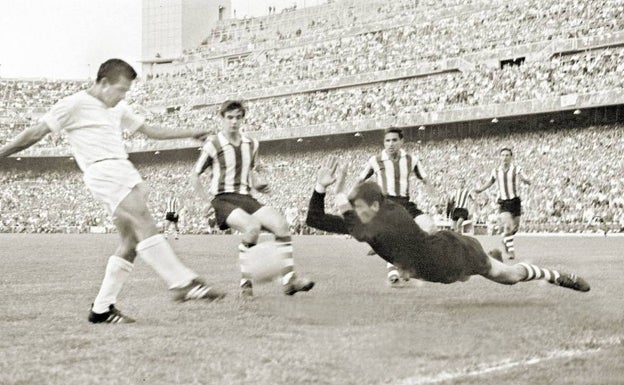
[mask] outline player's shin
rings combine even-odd
[[[194,279],[199,276],[186,266],[179,260],[174,251],[162,234],[156,234],[139,242],[136,248],[138,255],[164,279],[170,289],[179,288],[188,284]]]
[[[526,270],[526,276],[521,281],[526,281],[543,279],[551,283],[556,284],[557,280],[561,274],[557,271],[543,268],[532,264],[522,263],[517,264]]]
[[[291,296],[298,292],[306,292],[310,290],[314,287],[315,283],[307,278],[296,275],[294,271],[294,264],[292,240],[290,235],[286,236],[276,236],[275,242],[279,253],[282,257],[283,262],[282,275],[282,281],[284,294]]]
[[[514,235],[513,233],[511,234],[505,234],[503,237],[503,244],[506,252],[509,254],[510,258],[516,257],[515,256],[514,239]]]
[[[130,275],[134,264],[124,259],[114,255],[109,258],[106,268],[104,277],[99,291],[93,304],[92,311],[99,314],[105,313],[109,310],[109,306],[115,304],[119,293]]]
[[[292,240],[291,235],[280,237],[276,236],[275,240],[277,248],[279,252],[282,256],[284,260],[284,266],[282,272],[282,284],[284,285],[288,284],[294,275],[294,262]]]
[[[238,245],[239,253],[239,263],[241,274],[240,289],[241,287],[241,295],[246,296],[253,296],[253,289],[251,272],[247,271],[247,263],[244,262],[247,257],[247,253],[250,248],[255,245],[244,242]]]

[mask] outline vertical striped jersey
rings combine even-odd
[[[470,193],[468,189],[464,188],[465,189],[458,189],[455,198],[454,204],[455,208],[460,208],[467,209],[468,202],[468,198],[471,197]]]
[[[166,212],[170,212],[175,213],[178,211],[178,199],[174,196],[170,196],[167,200],[167,205]]]
[[[497,184],[499,192],[498,194],[498,198],[504,200],[509,200],[518,197],[519,199],[519,179],[522,175],[520,168],[512,164],[508,170],[504,170],[503,166],[498,167],[492,171],[491,177]]]
[[[409,198],[409,177],[413,171],[418,179],[423,180],[425,176],[416,157],[407,153],[403,150],[399,151],[398,157],[394,158],[390,157],[385,148],[379,155],[373,156],[367,162],[364,169],[360,175],[360,180],[365,180],[376,174],[377,178],[377,182],[385,195],[397,197],[405,197]]]
[[[212,176],[209,189],[210,193],[214,195],[225,193],[237,193],[246,195],[250,195],[252,187],[252,173],[258,149],[258,141],[241,134],[241,141],[238,146],[232,145],[222,133],[218,134],[208,139],[202,148],[200,156],[196,163],[194,170],[199,175],[209,168],[212,173]]]

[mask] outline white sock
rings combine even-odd
[[[156,234],[139,242],[136,248],[137,254],[151,267],[163,278],[170,289],[181,287],[185,286],[199,276],[187,267],[179,260],[171,246],[161,234]]]
[[[116,303],[117,297],[133,268],[133,263],[114,255],[109,258],[106,268],[104,277],[99,292],[94,301],[92,311],[99,314],[107,312],[109,310],[109,306]]]

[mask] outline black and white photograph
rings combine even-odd
[[[624,385],[624,0],[27,0],[0,2],[0,385],[156,384],[160,385]]]

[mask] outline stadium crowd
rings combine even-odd
[[[466,72],[455,71],[428,76],[382,82],[343,88],[323,90],[257,99],[249,102],[250,117],[247,122],[247,131],[268,131],[287,128],[295,135],[314,125],[349,121],[356,122],[367,119],[394,119],[401,115],[454,110],[470,107],[541,99],[563,95],[592,93],[624,88],[624,48],[614,48],[555,57],[546,61],[529,62],[497,68],[482,66]],[[148,113],[148,121],[171,128],[195,126],[215,128],[216,106],[197,107],[192,105],[184,105],[164,111]],[[43,100],[55,101],[65,93],[87,83],[72,83],[75,87],[46,88],[43,94],[37,94],[29,106],[26,102],[38,87],[25,87],[19,82],[12,82],[17,84],[11,86],[21,103],[31,107],[40,108]],[[12,137],[31,122],[31,115],[23,113],[17,114],[13,112],[1,125],[0,138],[5,139]],[[56,136],[50,136],[32,150],[35,154],[38,148],[53,148],[62,153],[62,149],[67,149],[67,142]],[[153,148],[154,142],[142,137],[135,137],[130,140],[130,145],[136,150]],[[144,100],[142,96],[146,91],[139,86],[130,101]],[[189,80],[170,85],[164,89],[175,89],[194,82]],[[148,93],[157,95],[162,91],[153,87]],[[28,94],[21,94],[16,90],[28,90]],[[13,107],[7,111],[17,111]]]
[[[198,126],[216,129],[217,103],[251,93],[246,131],[252,133],[288,129],[294,138],[314,125],[375,120],[391,121],[405,115],[456,110],[473,107],[624,89],[624,48],[597,46],[582,52],[566,52],[544,58],[527,51],[526,60],[501,67],[486,59],[493,50],[548,41],[608,36],[623,30],[624,0],[556,1],[401,0],[392,2],[374,0],[331,2],[322,6],[271,12],[267,17],[230,20],[214,29],[206,44],[186,52],[173,72],[140,78],[129,95],[129,103],[147,115],[148,121],[172,128]],[[621,171],[622,125],[580,129],[478,137],[406,144],[419,153],[439,194],[429,198],[418,188],[413,195],[420,206],[440,217],[457,175],[467,175],[474,186],[486,179],[496,161],[495,152],[503,143],[511,145],[521,166],[540,164],[540,171],[527,168],[526,173],[533,176],[534,185],[526,191],[524,231],[580,231],[595,214],[605,218],[615,232],[624,227]],[[44,173],[2,171],[1,231],[88,231],[92,226],[110,227],[103,210],[92,203],[76,171],[71,168]],[[89,86],[90,81],[13,80],[0,78],[0,141],[5,142],[21,131],[57,100]],[[298,211],[302,219],[316,166],[329,150],[290,154],[267,154],[264,160],[274,175],[280,193],[260,198],[285,211]],[[189,195],[185,177],[191,165],[179,162],[164,166],[138,165],[152,188],[151,203],[159,219],[170,183],[177,181],[185,208],[182,217],[184,232],[207,232],[208,219]],[[68,155],[68,144],[62,136],[51,135],[21,155]],[[363,161],[380,147],[354,144],[348,151],[339,151],[344,162],[357,174]],[[481,196],[474,220],[485,224],[496,208],[493,192]],[[131,151],[157,149],[155,142],[139,136],[127,139]],[[477,53],[485,54],[479,59],[473,57],[461,66],[449,66],[445,61]],[[195,145],[189,141],[179,141],[169,145],[181,149]],[[230,59],[216,58],[226,52]],[[209,101],[198,106],[196,100]]]
[[[498,165],[498,149],[505,145],[513,146],[515,160],[533,181],[533,185],[523,190],[523,219],[521,232],[583,232],[593,216],[603,217],[612,232],[624,231],[624,181],[620,176],[624,161],[620,154],[624,144],[624,127],[611,125],[577,129],[564,129],[492,135],[470,138],[406,143],[406,150],[416,152],[436,192],[436,196],[427,196],[420,184],[416,184],[412,197],[424,210],[444,221],[446,202],[454,193],[455,181],[463,175],[473,188],[487,180],[492,169]],[[39,172],[32,170],[27,173],[2,170],[2,195],[0,199],[0,232],[44,232],[89,231],[92,225],[112,229],[103,208],[96,204],[84,187],[77,170],[69,167],[65,170]],[[352,181],[360,171],[366,159],[380,150],[381,145],[359,144],[356,137],[351,148],[282,153],[270,153],[261,156],[261,161],[270,171],[273,193],[258,198],[284,212],[295,210],[303,220],[318,165],[329,155],[338,155],[342,163],[348,165]],[[137,163],[138,168],[151,187],[150,204],[156,218],[164,220],[165,202],[172,186],[176,186],[181,205],[181,226],[184,233],[203,233],[215,231],[213,220],[202,211],[202,204],[194,196],[186,179],[193,163],[179,161],[163,164]],[[495,188],[480,196],[472,210],[474,222],[487,224],[497,209]],[[301,232],[310,232],[302,223],[292,223]]]

